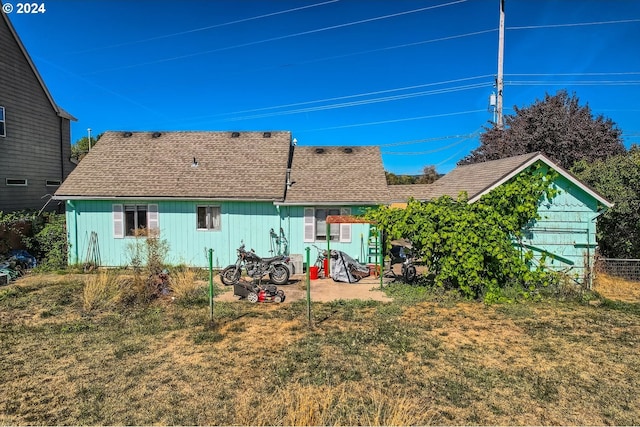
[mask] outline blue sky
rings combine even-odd
[[[290,130],[300,145],[380,145],[386,170],[396,173],[419,174],[425,165],[436,165],[438,172],[449,172],[458,160],[478,146],[478,135],[493,117],[488,105],[497,73],[499,0],[181,0],[44,0],[46,13],[18,15],[15,1],[2,0],[15,6],[10,18],[57,103],[80,120],[72,125],[72,142],[86,135],[89,127],[93,135],[109,130]],[[504,113],[511,114],[513,106],[524,107],[562,88],[574,93],[597,114],[612,119],[623,132],[625,144],[640,143],[640,0],[505,0]]]

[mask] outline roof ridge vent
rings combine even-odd
[[[263,132],[263,138],[271,138],[272,134],[271,132]]]
[[[152,134],[152,138],[158,138],[163,134],[160,132],[155,132]]]
[[[343,152],[349,154],[353,153],[353,148],[349,147],[347,147],[343,149]]]
[[[232,132],[231,135],[232,138],[238,138],[240,136],[240,132]]]
[[[325,149],[323,148],[316,148],[315,151],[316,154],[323,154],[325,153]]]
[[[125,138],[128,138],[132,136],[133,134],[132,132],[128,131],[127,132],[123,132],[122,136]]]

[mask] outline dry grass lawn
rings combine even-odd
[[[166,300],[146,304],[86,310],[83,303],[84,276],[33,276],[0,289],[0,425],[150,425],[588,425],[640,425],[640,310],[639,285],[600,278],[596,290],[601,295],[567,300],[554,298],[516,304],[491,306],[432,294],[419,287],[388,289],[395,301],[343,301],[312,304],[313,328],[308,327],[305,302],[277,305],[228,302],[215,304],[215,321],[209,322],[208,299]]]

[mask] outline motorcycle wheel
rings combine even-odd
[[[256,303],[258,300],[258,295],[254,292],[249,292],[246,298],[250,303]]]
[[[220,274],[222,283],[227,286],[233,285],[239,282],[241,274],[240,270],[236,270],[234,264],[225,268]]]
[[[415,280],[417,276],[417,272],[415,266],[411,265],[410,265],[405,268],[403,274],[405,282],[410,283],[411,283]]]
[[[281,264],[275,266],[273,270],[269,275],[271,282],[277,285],[283,285],[289,283],[289,271],[287,267]]]

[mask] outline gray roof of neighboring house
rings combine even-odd
[[[417,200],[424,201],[430,200],[433,184],[398,184],[394,185],[389,185],[388,187],[390,195],[390,200],[393,202],[406,202],[411,197]]]
[[[369,146],[325,146],[321,147],[295,146],[290,179],[292,183],[286,194],[286,204],[376,204],[388,202],[389,196],[382,159],[379,147]]]
[[[156,198],[262,200],[277,201],[283,199],[292,133],[285,131],[270,132],[268,138],[264,132],[239,132],[239,136],[232,138],[232,132],[191,132],[162,132],[155,138],[153,132],[106,132],[54,194],[57,199],[92,198]]]

